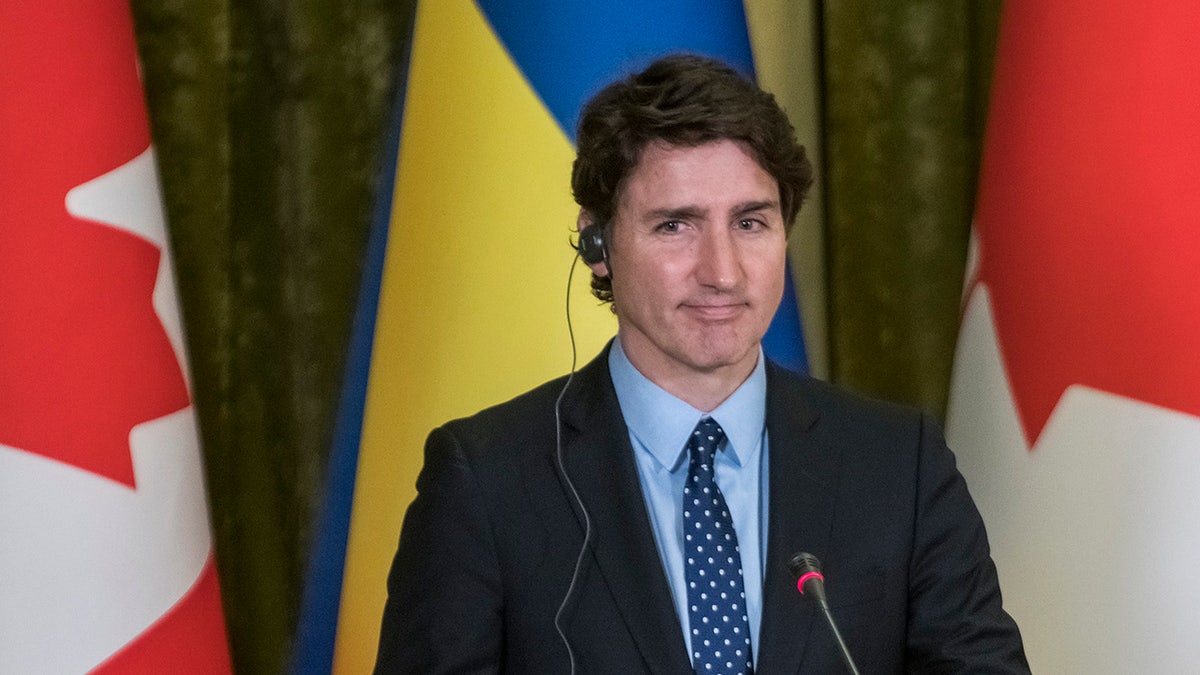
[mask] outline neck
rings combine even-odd
[[[759,354],[758,350],[751,351],[746,357],[733,363],[707,368],[695,368],[676,363],[658,363],[630,349],[623,340],[622,345],[624,353],[632,365],[649,380],[680,400],[705,413],[715,410],[747,380],[757,365]]]
[[[677,383],[657,383],[665,390],[694,407],[706,413],[712,412],[734,393],[749,376],[752,369],[739,378],[722,379],[718,382],[708,378],[701,381],[681,381]]]

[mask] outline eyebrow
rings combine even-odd
[[[774,209],[779,209],[779,202],[775,200],[766,200],[762,201],[756,201],[746,202],[735,207],[733,212],[738,216],[756,212]]]
[[[689,220],[707,216],[706,210],[694,205],[685,206],[663,208],[651,210],[647,215],[649,219],[680,220]],[[773,200],[748,201],[737,205],[731,210],[734,216],[741,216],[752,213],[779,208],[779,203]]]
[[[680,207],[670,207],[651,210],[647,215],[649,220],[692,220],[702,217],[706,214],[705,210],[695,206],[682,206]]]

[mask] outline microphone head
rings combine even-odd
[[[797,552],[791,558],[788,563],[789,569],[795,577],[800,577],[807,573],[814,572],[820,575],[820,562],[813,554],[805,552]]]
[[[816,556],[806,552],[796,552],[788,562],[789,569],[797,579],[797,588],[801,594],[806,594],[808,589],[814,591],[818,596],[822,595],[823,577],[820,568],[820,563]],[[811,585],[811,589],[805,588]]]
[[[834,636],[847,669],[853,675],[859,675],[852,657],[835,624],[825,595],[824,582],[819,560],[812,554],[805,552],[797,552],[788,561],[788,568],[797,578],[797,589],[803,595],[818,606],[823,613]]]

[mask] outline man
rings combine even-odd
[[[839,673],[841,656],[820,611],[797,593],[787,562],[796,552],[811,552],[824,562],[829,603],[861,672],[1028,672],[1018,630],[1004,610],[982,522],[937,428],[917,412],[858,398],[767,363],[759,346],[784,289],[786,235],[811,180],[811,169],[775,99],[721,64],[695,56],[667,57],[600,92],[583,111],[572,184],[580,210],[581,254],[591,267],[595,295],[614,303],[619,335],[600,356],[571,377],[550,382],[518,398],[433,431],[388,584],[377,672],[680,673],[696,672]]]

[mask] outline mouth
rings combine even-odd
[[[746,303],[740,302],[724,302],[722,303],[698,303],[694,304],[686,303],[682,306],[684,310],[695,317],[705,321],[727,321],[738,317],[747,307]]]

